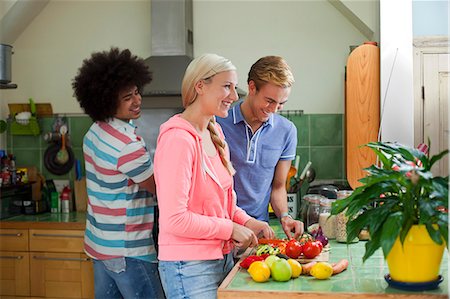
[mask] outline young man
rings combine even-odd
[[[249,215],[257,219],[267,221],[269,220],[268,209],[269,201],[275,213],[279,217],[284,231],[289,238],[300,236],[303,232],[303,222],[295,221],[288,213],[286,183],[289,167],[296,154],[297,138],[297,130],[293,123],[281,116],[274,113],[282,108],[288,99],[294,79],[291,69],[285,61],[279,56],[265,56],[252,65],[248,75],[248,94],[245,100],[237,103],[226,118],[216,118],[222,127],[230,150],[232,163],[236,170],[234,178],[238,206],[245,210]]]
[[[129,50],[120,51],[114,47],[108,52],[93,53],[89,59],[85,59],[72,84],[77,99],[81,106],[94,122],[84,137],[83,148],[87,181],[88,203],[85,237],[85,252],[94,260],[95,298],[164,298],[163,292],[159,276],[152,233],[155,203],[146,191],[155,193],[152,163],[144,141],[134,133],[136,128],[130,121],[140,116],[141,97],[138,89],[152,80],[151,75],[141,59],[131,54]]]

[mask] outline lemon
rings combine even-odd
[[[265,262],[261,261],[256,261],[252,263],[247,271],[255,282],[265,282],[269,280],[270,276],[270,269],[268,265]]]
[[[291,267],[292,271],[292,278],[295,278],[299,277],[302,272],[302,267],[300,263],[297,260],[293,259],[288,259],[287,261]]]
[[[319,262],[313,266],[312,267],[310,273],[311,275],[317,279],[327,279],[331,277],[333,273],[333,271],[332,267],[329,263],[323,262]]]

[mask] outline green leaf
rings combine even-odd
[[[435,229],[431,223],[427,223],[426,226],[428,233],[433,241],[438,244],[441,245],[443,241],[441,235],[441,234],[439,229]]]
[[[440,153],[431,157],[429,165],[429,169],[431,169],[431,168],[434,164],[435,163],[445,156],[446,155],[448,154],[449,150],[445,150]]]
[[[371,235],[371,239],[367,241],[367,242],[365,245],[365,252],[363,256],[363,262],[365,262],[368,258],[374,254],[376,250],[380,248],[380,240],[381,234],[374,234],[376,235]]]
[[[385,223],[383,224],[382,229],[381,236],[380,234],[381,239],[380,243],[383,250],[384,256],[386,258],[393,246],[395,241],[399,234],[402,224],[403,220],[403,216],[401,212],[397,212],[388,216]]]

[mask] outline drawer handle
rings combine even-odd
[[[23,258],[23,256],[0,256],[0,259],[15,259],[19,260]]]
[[[36,237],[56,237],[73,238],[84,238],[84,236],[74,235],[57,234],[47,234],[33,233],[33,236]]]
[[[1,233],[0,236],[6,236],[10,237],[12,236],[21,237],[22,235],[22,233]]]
[[[81,261],[81,262],[85,261],[89,261],[92,259],[90,258],[63,258],[49,257],[37,256],[33,256],[34,259],[42,260],[46,260],[63,261]]]

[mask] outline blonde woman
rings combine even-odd
[[[268,238],[272,238],[274,233],[267,223],[254,219],[237,207],[233,184],[234,170],[229,160],[229,152],[220,127],[215,121],[215,116],[226,117],[232,103],[238,100],[236,67],[228,60],[215,54],[204,54],[191,62],[186,71],[182,84],[182,99],[185,111],[174,116],[161,126],[154,161],[154,168],[160,212],[159,253],[159,271],[167,298],[216,298],[219,285],[233,265],[232,251],[234,246],[244,248],[257,245],[257,235],[261,234]]]

